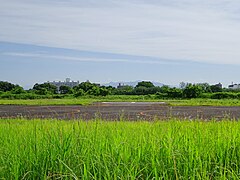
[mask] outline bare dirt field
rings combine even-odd
[[[7,105],[0,105],[0,118],[15,118],[22,117],[30,119],[37,118],[43,118],[68,119],[80,119],[87,120],[96,118],[100,118],[108,120],[118,120],[122,119],[133,120],[144,120],[163,119],[163,120],[172,118],[189,119],[201,119],[206,120],[211,119],[215,119],[219,120],[224,119],[240,119],[240,106],[232,107],[208,106],[170,106],[164,103],[154,102],[103,102],[101,103],[95,103],[91,105],[87,106],[29,106]]]

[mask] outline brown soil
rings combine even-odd
[[[225,119],[240,119],[240,107],[231,107],[209,106],[169,106],[163,103],[151,103],[145,102],[131,103],[123,102],[121,103],[95,103],[91,105],[87,106],[28,106],[6,105],[0,105],[0,118],[13,118],[24,117],[29,119],[38,118],[72,119],[80,119],[87,120],[96,118],[100,118],[108,120],[118,120],[122,119],[133,120],[147,120],[160,119],[164,120],[172,118],[191,119],[201,119],[205,120],[214,119],[218,120]]]

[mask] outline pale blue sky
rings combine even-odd
[[[36,82],[43,82],[49,80],[63,80],[67,77],[77,80],[84,81],[88,79],[95,82],[105,83],[111,81],[151,80],[168,84],[177,84],[181,81],[190,82],[204,82],[215,83],[222,82],[225,86],[233,82],[240,83],[240,49],[240,2],[235,0],[105,0],[17,0],[0,0],[0,80],[5,80],[25,86],[31,86]]]

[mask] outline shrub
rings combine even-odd
[[[198,98],[203,92],[203,90],[201,86],[200,85],[192,84],[188,84],[183,91],[183,96],[186,98]]]
[[[175,88],[170,88],[167,93],[168,97],[171,98],[182,98],[183,94],[183,91],[181,89]]]
[[[83,89],[79,89],[74,92],[74,97],[79,97],[84,95],[85,94]]]
[[[202,93],[199,97],[199,98],[210,99],[212,95],[212,93]]]
[[[213,93],[211,96],[212,99],[235,99],[239,97],[239,94],[228,92],[216,92],[218,93]]]
[[[155,98],[158,99],[163,99],[168,97],[167,93],[156,92],[158,93],[155,94]]]

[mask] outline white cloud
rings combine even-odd
[[[238,11],[240,7],[239,1],[235,0],[181,0],[102,0],[104,1],[92,0],[85,1],[81,0],[60,1],[44,0],[40,1],[34,0],[12,0],[6,1],[0,0],[1,5],[0,10],[0,21],[1,25],[0,34],[0,41],[6,41],[42,45],[83,50],[99,51],[157,57],[167,59],[175,59],[190,60],[204,62],[230,64],[240,64],[240,42],[238,38],[240,34],[240,15]]]
[[[140,59],[130,58],[110,58],[90,57],[71,56],[67,55],[53,55],[43,52],[45,53],[34,53],[24,52],[26,53],[18,52],[2,52],[4,53],[0,53],[0,55],[7,56],[21,57],[28,58],[37,58],[38,61],[39,57],[42,61],[42,59],[59,60],[75,61],[82,62],[110,62],[114,63],[118,62],[129,63],[134,63],[153,64],[168,64],[175,65],[179,64],[177,62],[173,62],[161,61],[150,59]]]

